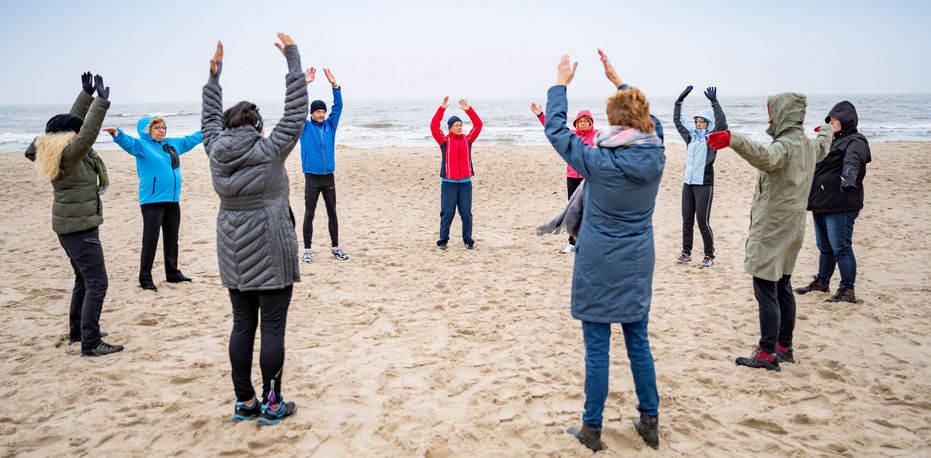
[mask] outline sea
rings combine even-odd
[[[345,98],[336,141],[338,145],[361,148],[400,147],[435,147],[429,131],[429,123],[437,108],[439,100],[357,100]],[[898,94],[841,96],[809,95],[806,126],[808,132],[822,122],[833,105],[847,99],[856,106],[859,117],[859,130],[871,141],[931,141],[931,94]],[[485,125],[476,146],[489,145],[535,146],[548,144],[541,125],[530,109],[530,102],[545,104],[545,96],[538,99],[474,99],[469,101]],[[123,103],[113,101],[103,127],[118,127],[136,136],[136,122],[140,117],[156,115],[165,118],[169,136],[183,136],[200,130],[200,103]],[[0,105],[0,152],[22,152],[35,137],[43,131],[46,122],[52,115],[68,112],[71,100],[59,105]],[[721,96],[719,100],[726,114],[730,130],[763,142],[770,140],[765,131],[767,124],[766,96]],[[650,98],[651,111],[659,118],[665,129],[667,143],[683,143],[672,122],[674,96]],[[588,109],[594,114],[595,128],[606,127],[605,98],[572,98],[570,93],[569,116],[570,122],[579,110]],[[697,88],[684,103],[683,114],[689,119],[702,109],[711,108],[708,101]],[[283,102],[257,102],[264,117],[266,129],[272,128],[283,111]],[[465,131],[470,128],[468,120],[457,104],[451,101],[442,124],[445,131],[445,118],[455,113],[465,121]],[[118,149],[108,134],[102,133],[95,147],[101,150]]]

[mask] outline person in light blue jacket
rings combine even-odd
[[[703,110],[693,117],[692,124],[681,114],[681,105],[694,86],[689,85],[680,95],[675,102],[673,118],[677,130],[687,145],[687,154],[683,182],[682,200],[683,236],[682,252],[676,263],[686,265],[691,263],[694,224],[697,219],[704,246],[704,256],[700,267],[710,267],[714,266],[715,250],[713,232],[710,226],[710,213],[713,200],[714,171],[713,166],[717,152],[707,144],[707,137],[709,133],[728,129],[725,115],[717,100],[715,87],[708,87],[704,93],[711,103],[712,108]]]
[[[341,94],[341,88],[330,70],[325,68],[324,73],[332,88],[333,102],[332,111],[328,117],[326,104],[321,100],[314,100],[309,107],[310,119],[304,121],[304,128],[300,138],[302,169],[305,176],[305,211],[303,223],[303,236],[304,250],[301,256],[302,262],[309,263],[313,260],[312,250],[313,222],[317,203],[322,193],[327,213],[329,234],[331,241],[331,253],[337,260],[346,260],[350,257],[340,248],[338,233],[338,220],[336,211],[335,170],[335,138],[343,104]],[[316,69],[312,67],[305,72],[305,82],[309,85],[315,78]]]
[[[157,249],[160,230],[164,236],[163,244],[164,260],[167,282],[174,283],[192,281],[178,269],[178,240],[181,214],[179,205],[182,182],[179,156],[191,150],[202,141],[201,132],[178,138],[166,138],[167,128],[164,119],[160,117],[143,117],[137,123],[138,139],[115,128],[105,128],[117,145],[136,158],[136,166],[139,183],[138,193],[143,220],[143,230],[139,280],[140,287],[146,290],[157,291],[151,272]]]

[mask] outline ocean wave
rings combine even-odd
[[[393,123],[387,122],[369,122],[371,123],[366,123],[358,125],[357,127],[372,129],[389,129],[401,126],[399,126]]]
[[[0,133],[0,144],[17,143],[23,143],[27,146],[39,133],[28,133],[14,132],[12,133]]]

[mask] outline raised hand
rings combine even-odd
[[[224,54],[222,42],[218,40],[215,53],[213,57],[210,62],[210,70],[213,75],[218,75],[220,71],[220,66],[222,65],[223,55]]]
[[[284,56],[285,52],[285,46],[296,44],[291,38],[291,37],[286,34],[282,33],[278,33],[277,35],[281,43],[275,43],[275,45],[280,51]]]
[[[710,103],[715,103],[717,102],[716,91],[716,87],[709,87],[705,90],[704,95],[712,102]]]
[[[104,99],[108,100],[109,92],[111,88],[104,86],[103,78],[99,75],[94,76],[95,89],[97,92],[98,96]]]
[[[543,110],[541,106],[538,105],[534,102],[532,102],[530,106],[531,111],[538,117],[542,114],[543,114]]]
[[[577,68],[578,63],[570,64],[570,57],[567,53],[560,60],[558,67],[556,85],[567,85],[571,83]]]
[[[610,61],[606,53],[602,49],[597,49],[601,61],[603,65],[605,74],[608,80],[611,81],[614,86],[617,87],[621,86],[623,83]]]
[[[460,99],[459,101],[459,105],[462,110],[464,111],[468,111],[470,108],[470,106],[467,100],[465,99]]]
[[[313,67],[311,67],[306,70],[305,75],[305,81],[308,85],[314,81],[316,69]]]
[[[108,128],[103,128],[102,130],[108,133],[112,136],[117,136],[118,132],[119,131],[115,128],[111,127],[106,127]]]
[[[83,91],[90,95],[93,95],[94,89],[92,82],[92,75],[90,72],[86,72],[81,75],[82,87]]]
[[[333,88],[335,88],[339,86],[337,83],[335,78],[330,70],[326,68],[324,68],[324,72],[327,79],[330,83]]]
[[[731,133],[728,131],[719,131],[710,133],[707,138],[707,145],[713,149],[718,151],[729,146],[731,139]]]
[[[693,85],[689,85],[681,92],[676,101],[678,103],[682,103],[685,99],[693,89]]]
[[[445,96],[441,105],[442,108],[446,109],[448,105],[449,98],[447,95],[446,98]]]

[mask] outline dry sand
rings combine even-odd
[[[227,346],[232,317],[226,291],[220,286],[215,251],[215,219],[218,205],[201,148],[184,156],[180,266],[194,284],[165,284],[160,253],[154,269],[159,293],[141,291],[136,283],[141,229],[133,159],[123,152],[103,152],[113,184],[105,197],[105,222],[101,230],[111,284],[100,323],[112,342],[126,345],[124,353],[95,359],[79,357],[79,348],[66,344],[68,305],[73,276],[50,225],[51,186],[39,179],[21,154],[0,154],[0,355],[0,455],[47,456],[81,455],[476,456],[591,456],[564,429],[578,423],[583,402],[583,349],[579,322],[568,316],[572,257],[560,254],[564,236],[535,237],[534,228],[552,218],[565,202],[564,164],[549,147],[487,147],[475,147],[474,229],[478,250],[466,251],[458,241],[458,217],[449,251],[436,251],[439,205],[438,153],[436,148],[363,150],[340,148],[337,181],[341,242],[352,258],[344,263],[327,256],[326,213],[318,205],[314,264],[302,264],[302,282],[296,285],[288,326],[284,394],[300,406],[297,415],[274,427],[231,423],[233,396]],[[647,449],[630,425],[637,403],[619,329],[615,331],[603,455],[802,456],[931,456],[931,183],[931,143],[873,144],[866,205],[855,227],[859,305],[824,303],[825,294],[800,295],[796,340],[797,364],[786,364],[781,374],[735,367],[734,357],[747,355],[758,340],[757,308],[741,262],[756,171],[729,151],[720,152],[712,222],[718,245],[717,265],[711,269],[675,266],[681,240],[680,199],[683,146],[671,146],[654,220],[657,252],[651,336],[661,398],[661,449]],[[810,222],[795,276],[797,287],[816,271],[817,253]],[[303,186],[298,153],[289,158],[293,206],[299,222],[303,215]],[[257,357],[253,380],[260,387]]]

